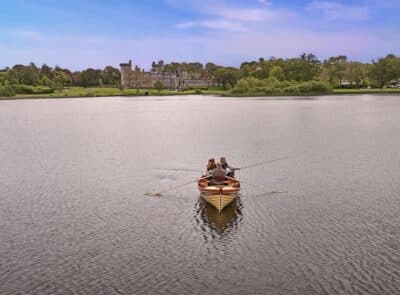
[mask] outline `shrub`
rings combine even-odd
[[[309,81],[307,82],[303,82],[298,85],[300,89],[301,93],[327,93],[331,91],[331,89],[329,85],[323,82],[319,81]]]
[[[54,93],[54,89],[51,88],[46,86],[39,86],[21,85],[14,85],[13,87],[15,90],[16,94],[49,94]]]
[[[6,80],[4,84],[0,84],[0,97],[8,97],[15,96],[15,92],[12,86],[11,86]]]
[[[250,86],[248,80],[249,79],[240,79],[237,83],[235,88],[231,91],[234,93],[238,94],[242,94],[250,91]]]
[[[295,86],[290,86],[283,89],[283,91],[284,93],[297,95],[301,94],[301,91],[298,85],[293,85]]]
[[[195,92],[195,94],[202,94],[202,91],[200,89],[196,89]]]
[[[238,81],[236,87],[232,91],[233,94],[256,95],[279,95],[290,94],[294,95],[307,94],[314,94],[328,93],[331,91],[331,87],[326,83],[319,81],[295,82],[297,81],[280,81],[273,76],[272,76],[267,79],[262,79],[248,78],[242,79]]]
[[[276,90],[274,88],[267,86],[265,87],[256,88],[260,91],[257,92],[267,95],[272,95],[276,94]]]

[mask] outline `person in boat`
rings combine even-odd
[[[215,160],[215,159],[212,158],[208,160],[207,169],[207,174],[212,174],[212,173],[217,167]]]
[[[226,171],[223,169],[221,164],[219,163],[217,163],[215,168],[212,173],[212,183],[216,185],[218,185],[223,184],[226,179]]]
[[[221,157],[220,159],[220,163],[222,168],[223,169],[227,172],[227,176],[230,177],[234,177],[234,171],[236,170],[240,170],[240,168],[235,168],[229,165],[225,157]]]

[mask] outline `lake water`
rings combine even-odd
[[[0,101],[0,294],[394,294],[400,294],[400,96],[365,95],[282,99],[189,97],[104,98]],[[194,183],[160,197],[143,196],[145,192],[158,191],[195,179],[200,173],[162,170],[168,168],[204,169],[208,158],[226,156],[231,164],[238,167],[286,156],[290,159],[237,172],[241,180],[267,188],[263,189],[243,184],[239,199],[220,214],[203,202]],[[288,193],[272,194],[266,192],[278,190]]]

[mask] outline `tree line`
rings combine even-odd
[[[265,79],[273,77],[280,81],[295,81],[299,82],[316,81],[324,82],[335,88],[347,88],[374,87],[381,88],[388,85],[395,80],[400,78],[400,57],[390,54],[383,58],[367,63],[363,63],[355,61],[351,61],[345,56],[334,56],[322,61],[318,60],[316,56],[312,54],[302,54],[300,57],[286,59],[276,58],[271,58],[268,60],[261,58],[257,61],[247,62],[242,63],[240,67],[240,74],[242,78],[248,78]]]
[[[12,85],[17,92],[28,93],[32,93],[37,89],[45,91],[53,90],[61,90],[66,87],[78,86],[81,87],[100,87],[104,86],[117,87],[120,85],[120,71],[112,66],[108,66],[103,69],[95,69],[89,68],[82,71],[72,71],[68,69],[59,67],[60,66],[50,67],[44,63],[41,67],[36,66],[33,62],[28,65],[16,65],[11,68],[6,68],[0,71],[0,86]]]
[[[345,55],[333,56],[321,61],[312,53],[304,53],[297,57],[284,59],[272,57],[268,59],[260,58],[256,61],[248,61],[241,63],[240,68],[220,66],[210,62],[203,64],[198,62],[190,63],[183,63],[173,62],[166,65],[162,60],[152,63],[152,71],[159,72],[174,72],[187,71],[188,77],[195,78],[211,78],[215,80],[217,85],[225,89],[229,89],[234,87],[240,79],[253,78],[260,80],[264,80],[272,77],[280,81],[294,81],[298,82],[319,81],[325,83],[333,88],[357,88],[366,87],[381,88],[397,82],[395,80],[400,78],[400,57],[390,54],[383,58],[366,63],[349,60]],[[143,70],[136,66],[135,69],[138,78]]]
[[[299,83],[313,81],[318,81],[334,88],[344,87],[351,88],[369,87],[380,88],[389,86],[400,79],[400,57],[390,54],[385,57],[366,63],[350,60],[344,55],[330,57],[321,61],[312,53],[305,53],[297,57],[284,59],[272,57],[268,59],[260,58],[255,61],[247,61],[242,63],[239,68],[221,66],[210,62],[203,64],[199,62],[187,63],[173,62],[166,64],[162,61],[152,63],[151,71],[162,73],[181,73],[185,71],[188,78],[213,79],[218,87],[225,89],[231,89],[237,86],[239,80],[242,84],[257,85],[259,79],[265,87],[268,79],[271,83],[291,81],[290,88],[295,82]],[[120,70],[109,65],[102,69],[89,68],[81,71],[73,71],[58,66],[52,67],[44,64],[40,67],[33,63],[27,65],[18,65],[0,70],[0,95],[7,96],[15,92],[29,93],[33,91],[48,91],[61,90],[65,87],[79,86],[84,87],[120,87]],[[137,88],[140,88],[140,80],[145,71],[136,65],[133,70],[133,81]]]

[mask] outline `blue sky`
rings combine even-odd
[[[278,0],[145,0],[138,1],[118,0],[57,0],[0,0],[0,67],[33,61],[38,64],[45,63],[75,69],[113,65],[132,59],[134,63],[148,68],[153,60],[163,59],[167,62],[174,61],[196,61],[238,66],[243,61],[256,59],[260,57],[292,57],[304,52],[311,52],[322,58],[333,55],[344,54],[355,60],[367,61],[391,53],[400,55],[400,0],[358,0],[342,1],[302,0],[298,1]]]

